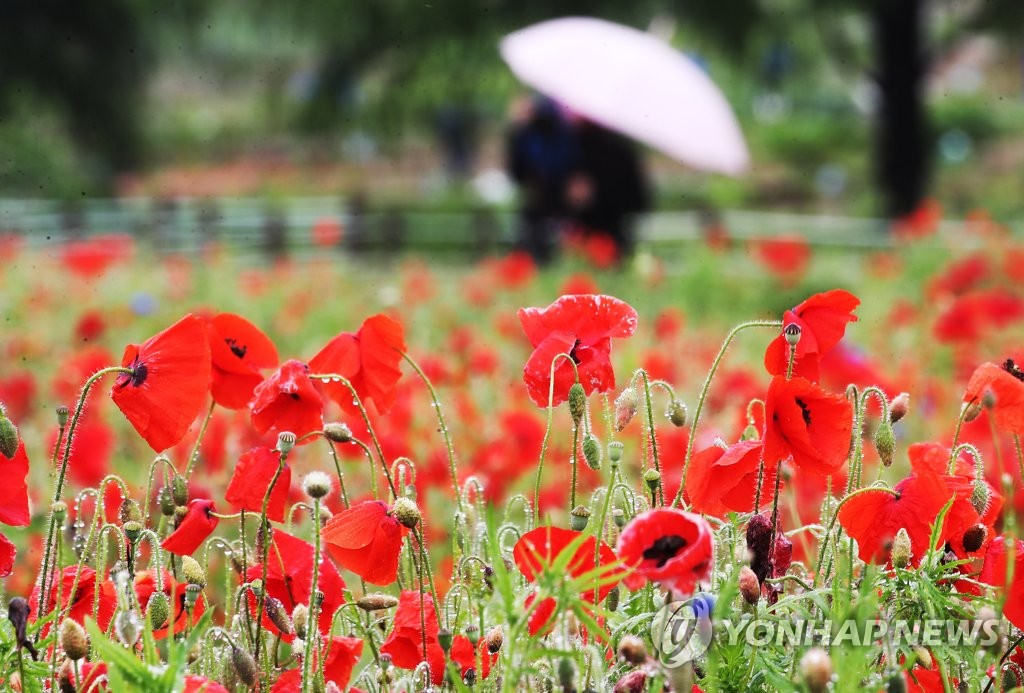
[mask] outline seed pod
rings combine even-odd
[[[239,679],[242,683],[250,688],[256,684],[258,679],[258,667],[255,660],[249,652],[234,645],[232,645],[231,659],[233,668]]]
[[[632,634],[628,634],[623,636],[618,645],[617,652],[619,658],[633,665],[639,665],[645,662],[648,655],[646,647],[642,639]]]
[[[143,515],[139,503],[126,497],[121,503],[119,510],[119,519],[122,525],[128,522],[133,521],[141,523],[143,519]]]
[[[570,527],[573,531],[582,532],[587,526],[591,513],[584,505],[578,505],[570,511]]]
[[[651,468],[644,471],[643,478],[649,490],[653,493],[661,486],[661,473],[653,468]]]
[[[282,454],[287,455],[293,448],[297,440],[296,434],[287,431],[283,431],[278,434],[278,437],[276,449]]]
[[[194,607],[202,590],[201,586],[197,584],[187,584],[185,588],[184,601],[184,606],[186,610],[191,611]]]
[[[453,641],[453,632],[445,627],[444,629],[440,629],[437,636],[439,644],[443,652],[447,655],[451,648]]]
[[[610,441],[607,446],[608,457],[610,462],[614,465],[617,465],[620,461],[622,457],[624,446],[622,442],[618,441]]]
[[[411,529],[415,528],[420,523],[421,515],[419,510],[415,503],[407,498],[399,497],[395,502],[392,508],[392,512],[395,518],[403,525]]]
[[[51,505],[51,511],[54,517],[55,522],[59,525],[63,525],[67,515],[67,504],[63,501],[57,501]]]
[[[791,347],[796,347],[800,341],[802,330],[800,326],[794,323],[790,323],[785,326],[783,332],[787,344]]]
[[[124,524],[123,529],[125,536],[132,545],[136,544],[139,540],[142,534],[144,528],[141,522],[130,520]]]
[[[16,426],[0,412],[0,454],[9,459],[13,459],[19,446],[19,436]]]
[[[586,395],[583,387],[580,383],[576,382],[569,388],[568,399],[569,410],[575,424],[578,426],[585,415],[586,411]]]
[[[84,658],[88,653],[88,643],[85,631],[77,622],[70,618],[65,618],[61,624],[59,634],[61,647],[69,659],[74,660],[79,660]]]
[[[307,474],[303,480],[303,490],[311,499],[321,499],[327,496],[331,490],[331,481],[327,474],[319,471],[314,471]]]
[[[146,612],[153,629],[160,629],[167,623],[170,613],[170,606],[169,599],[166,593],[158,590],[153,592],[148,601],[146,608]]]
[[[600,469],[601,463],[601,455],[600,446],[597,438],[588,433],[583,440],[582,447],[584,459],[586,463],[591,469],[596,471]]]
[[[281,600],[274,597],[269,596],[265,599],[264,606],[265,612],[272,623],[285,635],[293,635],[295,631],[294,626]]]
[[[70,413],[68,407],[64,405],[60,405],[55,410],[55,414],[60,428],[63,428],[67,425]]]
[[[465,628],[464,633],[467,638],[474,647],[479,643],[481,635],[479,626],[475,624],[470,624]]]
[[[811,693],[820,693],[825,690],[833,675],[833,669],[831,660],[827,652],[823,648],[815,647],[808,650],[800,660],[801,675]]]

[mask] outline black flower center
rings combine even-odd
[[[1002,368],[1013,377],[1020,381],[1024,381],[1024,370],[1018,367],[1013,360],[1008,358],[1002,363]]]
[[[806,426],[811,426],[811,418],[810,411],[806,404],[803,400],[799,398],[795,398],[796,404],[800,407],[803,419]]]
[[[247,350],[247,346],[238,344],[234,338],[225,338],[225,342],[234,355],[240,359],[245,357]]]
[[[654,542],[652,546],[645,550],[642,555],[645,560],[652,560],[656,561],[656,567],[660,568],[664,566],[666,562],[673,558],[687,545],[687,541],[683,537],[676,535],[668,535],[659,538]]]
[[[579,339],[576,339],[569,353],[570,358],[572,359],[575,364],[580,365],[581,361],[577,354],[577,350],[581,343]]]

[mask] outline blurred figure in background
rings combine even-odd
[[[630,258],[635,247],[635,216],[646,211],[652,206],[649,185],[639,155],[633,142],[591,121],[580,119],[575,129],[579,160],[568,182],[567,195],[574,232],[582,235],[584,243],[602,235],[614,244],[619,265]]]
[[[525,98],[513,104],[511,123],[507,141],[507,165],[510,175],[520,187],[521,203],[519,226],[519,247],[531,255],[538,264],[547,264],[553,257],[558,233],[566,215],[566,187],[570,174],[579,164],[578,146],[573,131],[555,103],[547,97],[537,96],[531,99]]]

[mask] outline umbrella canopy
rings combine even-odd
[[[595,18],[563,18],[540,23],[507,35],[499,45],[502,57],[520,80],[595,122],[639,140],[692,167],[736,176],[747,168],[749,157],[742,133],[728,102],[699,66],[666,43],[639,30]]]

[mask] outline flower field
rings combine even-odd
[[[0,678],[6,691],[488,691],[1009,691],[1024,685],[1024,546],[1019,519],[1024,508],[1024,249],[997,223],[977,216],[956,236],[904,233],[886,251],[839,251],[798,240],[731,242],[724,231],[670,263],[647,253],[629,271],[598,270],[581,255],[544,270],[517,253],[449,267],[412,260],[378,263],[332,253],[259,265],[212,244],[197,256],[157,255],[121,234],[32,248],[13,236],[0,239],[0,472],[0,571],[6,620],[0,623]]]

